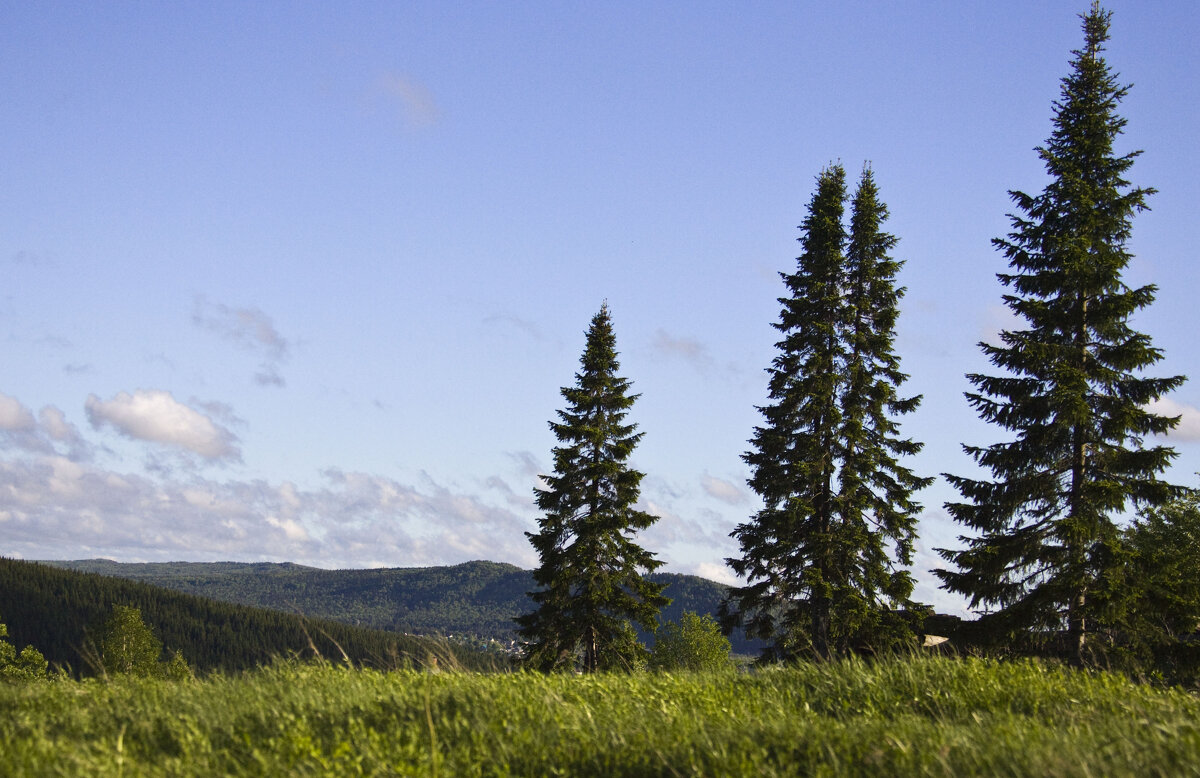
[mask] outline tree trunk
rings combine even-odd
[[[1068,649],[1071,655],[1071,662],[1077,667],[1083,667],[1085,659],[1086,635],[1086,618],[1084,614],[1084,609],[1088,592],[1084,589],[1080,592],[1071,605],[1068,617],[1068,632],[1069,644]]]
[[[1086,427],[1077,423],[1073,431],[1074,459],[1072,466],[1071,502],[1071,517],[1076,529],[1082,512],[1083,492],[1087,477],[1088,443],[1086,432],[1092,422],[1089,417]],[[1087,596],[1086,578],[1069,609],[1068,631],[1072,663],[1079,668],[1084,664],[1087,625],[1085,611]],[[1075,336],[1079,362],[1078,369],[1085,374],[1088,349],[1089,300],[1085,289],[1080,292],[1079,315]],[[1072,539],[1073,543],[1079,545],[1071,550],[1080,568],[1087,567],[1087,555],[1084,549],[1091,543],[1093,533],[1089,531],[1086,538],[1081,532]],[[1081,569],[1073,572],[1081,575],[1085,572]]]
[[[585,652],[585,670],[589,673],[596,673],[598,665],[598,648],[595,627],[589,627],[588,634],[588,641]]]
[[[813,650],[818,660],[823,661],[830,659],[830,652],[828,636],[829,630],[829,603],[826,597],[814,598],[812,605],[812,640]]]

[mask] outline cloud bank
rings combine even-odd
[[[70,549],[70,555],[109,556],[131,561],[187,558],[193,560],[252,559],[291,561],[327,567],[442,565],[483,558],[530,566],[536,561],[523,534],[532,524],[512,512],[430,481],[418,486],[375,475],[331,469],[324,472],[320,486],[306,490],[290,482],[189,480],[165,481],[95,467],[52,455],[21,461],[0,461],[0,554],[43,559],[64,558],[61,549]]]

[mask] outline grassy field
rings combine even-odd
[[[979,660],[915,659],[869,664],[858,662],[713,676],[642,674],[597,677],[369,671],[322,665],[286,663],[236,676],[218,675],[190,682],[69,680],[23,685],[0,685],[0,775],[140,776],[145,775],[739,775],[1183,775],[1200,773],[1200,700],[1187,693],[1134,684],[1114,674],[1090,674],[1029,662],[997,663]]]

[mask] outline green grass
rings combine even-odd
[[[643,674],[596,677],[370,671],[290,662],[236,676],[216,676],[193,682],[119,680],[108,683],[93,680],[0,686],[0,774],[11,775],[591,775],[1183,775],[1200,773],[1200,700],[1182,691],[1136,685],[1117,675],[1082,673],[1032,662],[997,663],[977,660],[915,659],[869,665],[858,661],[716,676]]]

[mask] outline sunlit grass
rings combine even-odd
[[[1186,693],[1136,685],[1116,675],[1083,673],[1032,662],[997,663],[978,660],[914,659],[869,664],[860,662],[714,675],[633,674],[595,676],[387,672],[287,663],[241,675],[182,682],[136,680],[60,682],[0,687],[0,773],[16,775],[750,775],[1178,775],[1200,773],[1200,701]]]

